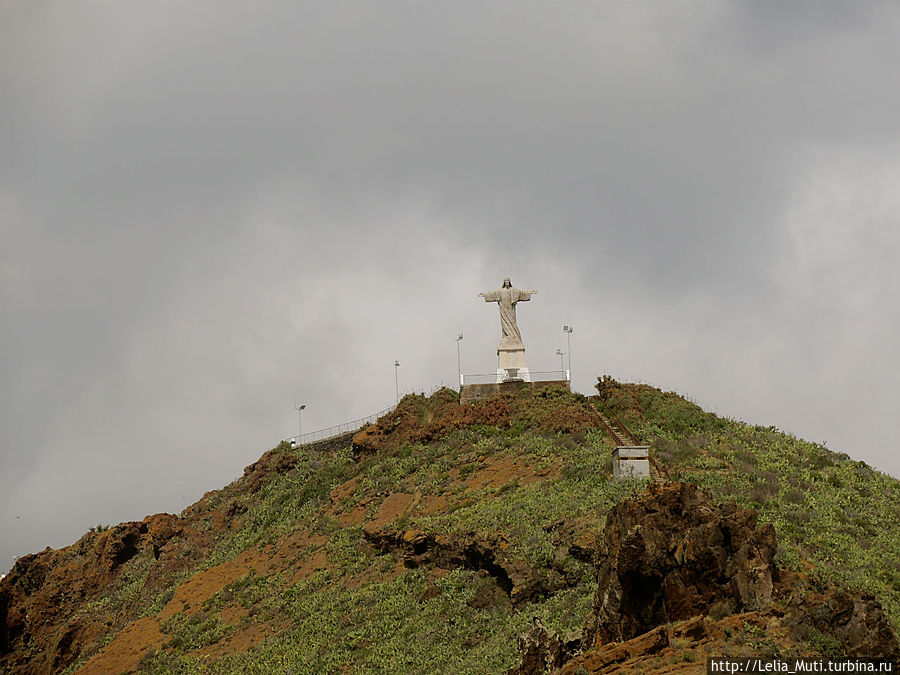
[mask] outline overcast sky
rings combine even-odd
[[[41,2],[6,0],[0,14],[0,572],[19,555],[72,543],[91,526],[179,510],[234,479],[263,452],[297,431],[296,402],[305,403],[303,430],[332,426],[393,404],[395,358],[402,391],[425,391],[456,382],[458,332],[464,373],[493,372],[500,333],[497,309],[476,297],[510,276],[515,285],[540,292],[517,310],[531,370],[554,370],[571,323],[574,388],[588,394],[601,373],[679,391],[720,414],[787,430],[900,477],[900,388],[897,384],[900,289],[900,6],[892,2],[389,2]]]

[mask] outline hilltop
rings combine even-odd
[[[0,585],[0,670],[12,672],[296,672],[540,672],[549,661],[569,672],[602,672],[628,665],[661,672],[704,670],[706,654],[857,654],[873,648],[895,656],[900,606],[900,482],[848,457],[770,428],[717,417],[673,393],[607,379],[598,382],[598,395],[587,397],[560,388],[528,389],[462,407],[454,390],[405,397],[394,411],[356,433],[292,450],[285,442],[267,452],[228,487],[210,493],[178,515],[160,514],[85,535],[72,546],[22,557]],[[652,447],[653,482],[612,482],[610,454],[616,443],[604,418]],[[633,613],[635,589],[619,583],[615,604],[605,591],[630,574],[646,574],[651,560],[660,587],[643,612]],[[669,549],[681,532],[690,532],[691,550]],[[627,554],[638,543],[642,555]]]

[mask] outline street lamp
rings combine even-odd
[[[396,402],[399,402],[399,389],[398,370],[400,365],[398,360],[395,360],[393,364],[395,368],[395,392]]]
[[[302,410],[305,409],[306,405],[297,403],[294,408],[298,411],[298,439],[302,432]]]
[[[572,326],[564,325],[563,328],[564,332],[567,334],[568,348],[568,364],[569,376],[571,379],[571,335],[574,330]]]
[[[564,362],[563,363],[564,352],[557,348],[556,353],[560,358],[560,367],[562,372],[565,373]]]
[[[459,383],[461,387],[463,382],[461,371],[460,348],[460,343],[463,339],[463,333],[460,333],[456,339],[457,348],[458,364],[458,373]]]

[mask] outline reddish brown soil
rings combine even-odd
[[[441,438],[454,430],[475,425],[484,425],[503,430],[515,424],[550,433],[573,433],[595,428],[601,424],[594,409],[587,400],[574,401],[564,389],[549,387],[543,389],[523,390],[518,394],[502,394],[488,400],[460,405],[455,393],[443,390],[428,398],[417,396],[407,396],[394,411],[353,436],[353,449],[358,454],[363,455],[407,443],[428,442]]]
[[[173,597],[158,615],[159,621],[165,621],[180,612],[188,615],[198,613],[201,609],[204,601],[212,597],[230,583],[252,572],[268,569],[268,560],[264,558],[254,549],[242,553],[232,560],[194,575],[183,583],[176,589]]]
[[[496,488],[502,487],[511,481],[516,480],[521,485],[558,478],[562,463],[557,462],[548,467],[540,468],[520,458],[511,457],[501,454],[484,459],[481,467],[467,480],[463,482],[470,491],[485,487]]]
[[[213,645],[195,651],[191,654],[211,662],[228,655],[247,651],[273,632],[272,627],[264,623],[255,623],[246,627],[241,628],[230,634],[223,640]]]
[[[167,640],[167,636],[161,632],[159,621],[156,617],[146,617],[131,624],[118,633],[114,641],[108,645],[83,666],[76,671],[80,675],[108,675],[112,673],[135,672],[141,659],[150,648],[158,648]]]
[[[375,531],[392,522],[405,512],[409,506],[413,503],[414,499],[413,495],[402,493],[392,493],[386,497],[373,517],[364,525],[364,530],[369,531]]]

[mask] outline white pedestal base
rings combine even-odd
[[[525,350],[524,345],[517,347],[497,347],[498,361],[497,382],[512,381],[521,381],[530,382],[531,380],[525,357]]]
[[[531,380],[528,368],[512,369],[497,369],[497,383],[521,381],[526,382],[531,382]]]

